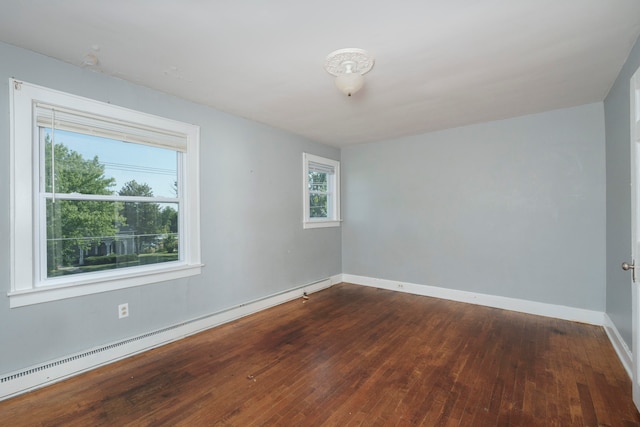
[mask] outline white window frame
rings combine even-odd
[[[335,160],[330,159],[307,153],[303,153],[303,228],[307,229],[312,228],[337,227],[341,225],[340,208],[340,162]],[[329,203],[329,210],[327,218],[310,218],[309,175],[310,163],[315,163],[323,165],[329,168],[333,168],[334,172],[328,181],[328,192],[331,196]]]
[[[11,308],[75,297],[197,275],[201,273],[200,239],[199,178],[199,127],[50,89],[10,78],[10,202],[11,288],[8,294]],[[145,130],[167,134],[167,140],[157,146],[171,147],[172,140],[180,140],[181,161],[178,167],[180,190],[179,228],[180,232],[180,261],[164,263],[85,274],[65,276],[64,280],[52,280],[47,283],[40,278],[39,266],[41,261],[40,243],[38,190],[39,168],[36,162],[40,136],[35,113],[36,105],[44,104],[84,113],[92,117],[102,117],[117,125],[138,126],[143,135]]]

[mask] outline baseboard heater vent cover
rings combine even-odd
[[[86,351],[63,358],[58,360],[52,361],[42,365],[32,367],[25,370],[13,373],[1,378],[0,379],[0,384],[4,383],[48,369],[73,362],[91,356],[111,350],[160,334],[176,329],[202,319],[197,319],[187,322],[185,322],[165,328],[140,335],[135,337]]]
[[[4,400],[26,392],[34,390],[125,358],[232,321],[282,303],[301,297],[306,293],[312,293],[332,286],[341,281],[336,277],[314,282],[229,308],[221,311],[189,320],[113,343],[104,345],[27,368],[6,374],[0,378],[0,400]]]

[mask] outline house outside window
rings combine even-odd
[[[11,79],[11,164],[12,264],[10,305],[14,307],[141,285],[198,274],[200,270],[198,164],[199,127],[147,114],[17,81]]]
[[[304,228],[336,227],[340,225],[340,164],[338,161],[306,153],[303,153],[303,199],[304,203],[303,210],[304,214],[303,223]]]

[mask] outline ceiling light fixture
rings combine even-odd
[[[363,87],[364,81],[363,75],[372,69],[374,63],[374,59],[367,51],[355,48],[346,48],[334,51],[327,56],[324,67],[329,74],[336,76],[335,84],[339,90],[348,96],[351,96]]]

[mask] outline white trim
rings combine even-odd
[[[17,395],[40,388],[79,374],[114,362],[186,337],[240,318],[301,297],[305,294],[311,294],[330,287],[340,282],[341,276],[337,275],[320,281],[311,283],[260,299],[242,304],[210,315],[185,322],[157,331],[90,349],[15,372],[3,375],[0,379],[0,400],[8,399]]]
[[[604,325],[604,313],[590,310],[552,304],[531,301],[500,296],[491,295],[418,284],[374,278],[349,274],[342,274],[343,282],[410,293],[418,295],[434,297],[468,303],[520,312],[601,326]]]
[[[631,380],[632,378],[632,355],[630,349],[622,338],[610,317],[605,312],[604,317],[604,325],[605,331],[611,342],[613,347],[628,375]]]
[[[374,278],[343,273],[340,277],[341,282],[390,290],[486,306],[571,321],[595,325],[603,327],[622,365],[631,379],[633,374],[633,359],[632,354],[613,322],[606,313],[578,308],[511,298],[471,292],[390,280]]]
[[[203,317],[118,342],[101,346],[0,376],[0,401],[52,384],[82,373],[215,327],[301,297],[304,293],[311,294],[343,282],[475,304],[603,326],[617,354],[627,373],[631,376],[631,353],[609,316],[605,313],[550,304],[435,287],[348,274],[337,274],[326,279],[295,288]]]
[[[630,183],[631,195],[631,216],[632,220],[631,227],[632,238],[631,257],[631,263],[636,266],[640,257],[640,240],[637,215],[640,211],[638,195],[640,191],[639,184],[640,178],[637,171],[640,166],[640,113],[639,109],[640,105],[640,67],[634,73],[630,80],[630,163],[631,179]],[[632,306],[632,395],[635,406],[640,409],[640,299],[639,286],[636,269],[631,270]]]
[[[119,289],[200,274],[201,265],[200,242],[199,167],[199,150],[200,130],[198,126],[141,112],[15,80],[10,78],[10,214],[11,280],[9,296],[11,308]],[[44,216],[44,205],[41,201],[38,183],[37,156],[36,148],[39,136],[34,118],[34,104],[45,102],[63,110],[73,108],[74,113],[95,119],[107,120],[110,127],[119,129],[128,126],[134,126],[133,133],[145,141],[141,143],[132,135],[131,139],[139,143],[173,149],[180,152],[178,164],[178,182],[181,187],[177,198],[147,198],[148,201],[179,203],[180,259],[170,266],[155,264],[145,267],[133,267],[111,272],[97,272],[90,275],[68,275],[53,279],[46,278],[41,272],[44,267],[46,248],[41,242],[46,234],[44,223],[37,220]],[[75,196],[62,194],[60,198],[78,200],[118,200],[116,196],[98,197],[86,195]],[[67,289],[61,289],[63,282]]]
[[[340,189],[341,185],[340,176],[340,162],[336,160],[326,158],[307,153],[303,153],[303,229],[337,227],[341,226],[340,200]],[[309,187],[308,176],[310,163],[325,165],[334,171],[333,175],[327,185],[331,185],[330,193],[332,196],[329,202],[330,212],[328,212],[328,218],[310,218],[309,193]]]
[[[418,295],[433,297],[486,306],[565,320],[591,324],[603,327],[617,355],[628,375],[632,379],[632,353],[607,313],[570,307],[524,300],[443,288],[397,281],[387,280],[349,274],[343,274],[339,276],[340,282],[410,293]]]
[[[83,281],[77,281],[75,285],[70,286],[65,284],[58,286],[49,286],[36,288],[32,290],[9,292],[10,302],[10,308],[13,308],[59,300],[144,285],[188,277],[200,274],[203,265],[198,264],[194,265],[180,265],[173,267],[160,266],[152,270],[147,266],[138,268],[143,272],[122,274],[118,275],[119,271],[114,269],[112,276],[103,276],[99,279],[89,276]]]
[[[303,228],[305,229],[318,228],[337,227],[341,225],[342,220],[329,221],[325,220],[317,221],[319,220],[311,220],[303,223]]]

